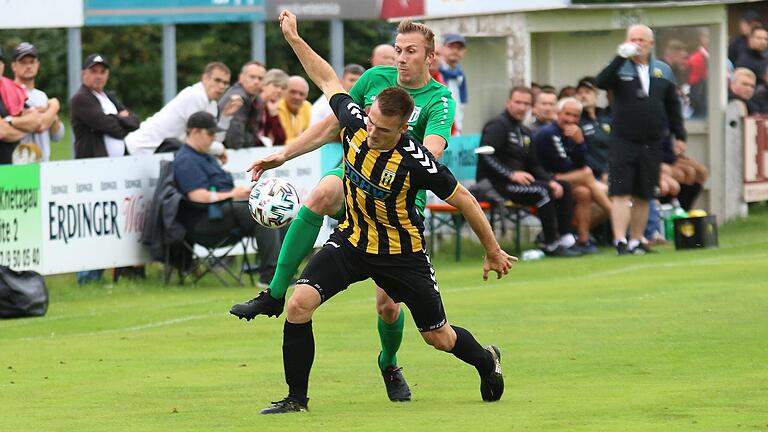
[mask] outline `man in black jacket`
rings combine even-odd
[[[685,151],[686,132],[683,125],[680,104],[670,66],[651,57],[654,40],[652,29],[644,25],[633,25],[628,30],[625,42],[619,46],[618,54],[596,78],[599,87],[612,92],[614,121],[611,133],[609,188],[609,194],[612,198],[612,220],[614,240],[618,254],[634,253],[641,254],[651,251],[642,241],[648,215],[648,201],[653,197],[658,189],[663,139],[670,129],[675,138],[675,151],[679,154]],[[626,230],[631,224],[631,235],[628,243],[626,237]]]
[[[75,158],[112,157],[126,155],[126,150],[123,138],[130,132],[138,128],[140,120],[136,115],[128,111],[124,105],[113,95],[105,92],[104,88],[109,78],[109,65],[104,56],[97,54],[91,54],[85,59],[82,72],[82,78],[83,84],[70,100],[70,117],[73,131],[75,135]]]
[[[734,68],[744,67],[749,69],[755,74],[757,81],[757,87],[763,87],[766,85],[765,78],[766,67],[768,64],[768,59],[765,54],[766,49],[768,49],[768,30],[760,25],[752,28],[748,41],[748,49],[741,54],[734,64]]]
[[[573,204],[570,185],[566,182],[556,181],[541,167],[532,146],[531,131],[521,123],[532,104],[532,92],[529,88],[520,86],[512,89],[506,104],[506,110],[500,115],[486,123],[482,132],[480,145],[492,147],[494,151],[479,155],[476,177],[477,183],[487,179],[500,195],[519,204],[534,205],[538,208],[537,215],[541,221],[545,242],[544,253],[553,256],[577,256],[581,254],[577,249],[573,248],[573,228],[572,224]]]

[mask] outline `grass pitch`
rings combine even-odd
[[[462,262],[453,263],[449,247],[434,258],[449,322],[469,328],[482,344],[497,343],[502,349],[507,388],[500,403],[481,403],[478,378],[474,369],[423,344],[408,314],[405,338],[399,359],[415,396],[411,403],[389,403],[375,363],[378,345],[372,284],[358,283],[319,309],[314,321],[317,354],[310,381],[310,413],[259,417],[258,410],[285,395],[281,354],[282,321],[260,317],[248,324],[227,314],[231,304],[255,296],[254,288],[222,288],[213,281],[195,286],[163,287],[156,274],[147,281],[77,287],[71,275],[48,278],[52,304],[45,318],[0,321],[0,431],[65,431],[356,430],[702,431],[768,430],[768,269],[768,208],[757,206],[748,220],[721,227],[721,248],[676,253],[670,246],[651,256],[618,258],[607,248],[598,256],[574,259],[549,259],[516,265],[508,278],[482,283],[479,248],[467,247]]]

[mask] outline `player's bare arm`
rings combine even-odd
[[[436,160],[440,160],[444,151],[446,147],[446,142],[444,138],[438,135],[434,134],[430,134],[425,137],[423,144],[430,152]]]
[[[487,280],[490,271],[494,271],[499,279],[508,273],[511,268],[512,262],[517,261],[517,258],[508,254],[502,250],[495,238],[491,227],[478,203],[465,187],[459,184],[455,193],[445,201],[460,210],[472,229],[478,237],[485,249],[486,253],[483,266],[483,280]]]

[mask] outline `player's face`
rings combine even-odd
[[[31,80],[35,78],[39,69],[39,60],[31,55],[27,55],[11,63],[13,72],[15,76],[23,81]]]
[[[558,125],[562,128],[569,125],[578,124],[581,114],[581,110],[577,103],[571,102],[565,104],[562,108],[557,114],[557,121]]]
[[[408,126],[406,121],[396,116],[384,116],[379,109],[378,102],[374,102],[368,114],[367,122],[368,142],[368,146],[373,149],[387,150],[395,147],[400,138],[400,135],[406,131]]]
[[[82,71],[82,80],[84,85],[91,90],[100,92],[103,91],[109,77],[109,69],[101,64],[96,64]]]
[[[525,92],[516,92],[511,95],[507,101],[507,110],[512,117],[519,121],[523,121],[527,113],[531,107],[532,99],[531,95]]]
[[[230,74],[220,69],[214,69],[208,74],[204,74],[202,78],[202,82],[209,100],[217,100],[221,98],[228,87],[230,83]]]
[[[264,67],[253,64],[247,67],[239,76],[239,82],[250,96],[254,96],[260,93],[262,85],[262,81],[266,72]]]
[[[429,66],[435,57],[434,51],[427,55],[427,51],[425,37],[420,33],[414,32],[412,33],[398,34],[395,42],[396,64],[398,72],[398,81],[405,86],[419,84],[429,76]]]
[[[556,110],[557,96],[550,93],[540,93],[535,103],[533,113],[541,121],[546,122],[554,120],[556,116],[555,114]]]

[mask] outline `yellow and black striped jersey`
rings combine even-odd
[[[443,200],[452,196],[458,186],[458,182],[448,168],[440,164],[419,141],[407,134],[403,135],[394,149],[386,151],[369,148],[367,142],[366,112],[345,93],[339,93],[332,96],[329,102],[341,125],[341,137],[344,153],[344,184],[346,215],[337,230],[351,245],[361,251],[372,254],[385,255],[420,252],[425,248],[423,219],[416,210],[414,203],[417,192],[421,189],[431,190]]]

